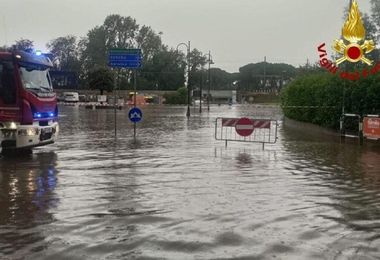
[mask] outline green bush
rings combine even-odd
[[[343,96],[344,100],[345,113],[353,113],[362,115],[369,114],[376,114],[380,113],[380,76],[378,75],[355,81],[344,80],[339,77],[324,73],[299,77],[282,90],[281,95],[281,102],[285,116],[300,121],[312,123],[326,127],[339,129],[339,120],[342,114]]]
[[[187,91],[188,91],[186,87],[181,87],[174,93],[168,93],[164,95],[165,100],[165,104],[187,104]]]

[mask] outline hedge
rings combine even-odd
[[[164,95],[165,100],[165,104],[186,104],[187,102],[187,93],[188,91],[186,87],[181,87],[174,93],[169,93]]]
[[[380,75],[371,76],[357,81],[344,80],[337,76],[334,76],[326,73],[303,76],[296,79],[283,89],[281,93],[281,104],[286,117],[303,122],[307,122],[330,128],[339,129],[339,120],[342,114],[343,96],[344,100],[345,113],[351,113],[363,115],[370,114],[380,114]]]

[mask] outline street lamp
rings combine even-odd
[[[191,91],[189,82],[190,74],[190,41],[188,41],[188,44],[184,43],[179,43],[176,48],[178,52],[178,50],[179,46],[183,45],[187,47],[187,68],[186,83],[185,83],[188,90],[187,103],[187,111],[186,115],[189,119],[190,115],[190,111],[191,95]]]
[[[211,80],[211,73],[210,68],[211,64],[214,64],[210,51],[209,50],[208,57],[208,86],[207,103],[208,111],[210,111],[210,96]]]

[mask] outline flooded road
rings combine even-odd
[[[224,143],[214,140],[214,125],[216,117],[261,116],[283,118],[277,109],[249,106],[211,107],[211,112],[204,111],[201,116],[195,111],[189,121],[185,118],[186,107],[152,106],[143,108],[144,120],[138,126],[138,143],[133,142],[133,125],[129,123],[126,111],[118,111],[118,138],[115,143],[113,132],[113,111],[101,110],[96,111],[75,107],[61,107],[61,136],[56,144],[35,149],[33,156],[0,159],[0,259],[380,259],[380,149],[375,146],[358,147],[354,144],[340,144],[338,139],[287,128],[280,124],[278,142],[263,149],[260,144],[230,143],[226,149]]]

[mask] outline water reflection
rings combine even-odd
[[[33,244],[33,250],[38,251],[43,249],[45,245],[44,240],[44,235],[40,232],[38,227],[44,225],[54,222],[54,217],[49,211],[57,205],[58,199],[54,194],[54,190],[57,184],[57,172],[56,167],[57,155],[53,152],[39,153],[21,158],[12,158],[6,157],[0,159],[0,241],[0,253],[5,255],[24,250],[30,245]]]
[[[237,156],[236,159],[238,163],[238,167],[251,167],[252,165],[252,158],[250,154],[244,152],[240,152]]]
[[[378,146],[367,146],[361,147],[355,142],[340,143],[339,137],[331,137],[330,141],[321,142],[316,135],[305,135],[299,131],[285,129],[283,134],[286,140],[283,144],[288,153],[289,162],[288,169],[301,179],[307,181],[307,190],[303,190],[303,194],[318,207],[313,212],[316,219],[322,219],[320,227],[327,232],[331,238],[335,237],[328,245],[325,255],[332,258],[349,257],[373,259],[369,257],[379,256],[380,210],[379,204],[380,184],[380,163],[379,159],[380,151]]]
[[[376,146],[359,147],[352,144],[341,144],[338,138],[327,138],[321,135],[281,128],[278,142],[273,145],[266,145],[264,151],[261,144],[229,143],[226,149],[224,142],[214,141],[214,125],[216,117],[264,116],[276,115],[279,119],[278,109],[252,106],[212,107],[210,113],[193,114],[189,120],[185,117],[186,107],[148,106],[144,108],[144,121],[138,124],[137,143],[133,139],[133,126],[122,111],[118,111],[118,137],[115,142],[113,127],[113,111],[96,111],[79,108],[62,108],[60,121],[62,132],[56,145],[40,149],[30,158],[0,159],[0,206],[6,210],[0,212],[0,257],[35,259],[272,259],[375,259],[379,257],[380,240],[379,233],[380,214],[379,151]],[[57,153],[41,153],[52,149]]]

